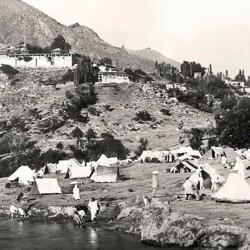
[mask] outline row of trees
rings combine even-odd
[[[170,64],[168,64],[164,62],[158,63],[156,60],[155,66],[157,71],[159,75],[171,81],[175,82],[179,82],[181,81],[181,77],[179,69],[178,69]]]
[[[193,78],[196,72],[197,73],[201,73],[199,74],[203,77],[205,74],[205,70],[206,68],[201,66],[201,64],[200,63],[184,61],[181,65],[181,73],[184,77],[188,77]]]

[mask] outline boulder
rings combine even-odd
[[[150,208],[144,211],[141,226],[141,241],[148,244],[163,247],[175,246],[182,247],[189,247],[198,246],[202,249],[225,249],[229,247],[241,247],[245,239],[245,233],[243,229],[235,226],[223,225],[209,225],[203,218],[193,215],[186,214],[178,212],[171,212],[165,210],[167,209],[156,207],[158,208]]]

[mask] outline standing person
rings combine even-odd
[[[79,204],[80,196],[79,188],[78,187],[76,183],[73,189],[73,197],[76,201],[78,205]]]
[[[152,178],[152,184],[153,192],[152,196],[154,199],[155,195],[157,188],[159,188],[159,184],[158,177],[159,172],[157,171],[153,171],[152,174],[153,175]]]
[[[97,214],[99,213],[100,207],[96,199],[95,201],[95,198],[91,198],[91,199],[88,204],[88,207],[90,211],[91,215],[91,221],[94,221],[96,217]]]

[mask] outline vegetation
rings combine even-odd
[[[159,63],[156,60],[156,69],[158,73],[161,77],[163,77],[168,80],[175,82],[181,82],[182,80],[181,73],[180,75],[179,69],[178,69],[170,64],[166,64],[165,62]]]
[[[94,130],[90,128],[90,129],[87,130],[86,135],[87,140],[89,141],[94,138],[96,138],[96,136],[97,136],[95,131]]]
[[[101,135],[102,139],[102,140],[95,141],[88,143],[86,153],[86,159],[91,161],[92,160],[96,160],[102,155],[100,154],[104,154],[108,157],[116,157],[119,159],[125,159],[130,151],[124,146],[120,140],[114,138],[112,135],[105,133]]]
[[[9,79],[11,79],[16,75],[20,72],[19,71],[12,67],[12,66],[4,64],[3,63],[0,67],[0,69],[3,73],[7,75]]]
[[[72,133],[73,138],[78,138],[76,139],[82,138],[84,134],[83,133],[81,129],[77,127],[72,131],[71,135]]]
[[[236,105],[231,109],[224,111],[216,116],[216,128],[215,133],[217,137],[217,142],[222,145],[226,145],[235,148],[250,148],[250,139],[249,141],[250,135],[250,98],[242,98],[237,105]]]
[[[190,132],[189,131],[190,136],[189,140],[190,144],[191,147],[196,150],[201,150],[201,147],[203,144],[202,140],[204,135],[204,130],[197,128],[192,128]]]
[[[131,68],[127,68],[123,71],[128,75],[130,81],[135,82],[143,81],[144,82],[148,82],[153,80],[152,77],[151,77],[142,70],[141,69],[137,69],[133,71]]]
[[[200,63],[184,61],[181,66],[181,72],[184,77],[189,77],[193,78],[195,74],[196,73],[200,73],[200,74],[202,78],[205,74],[205,68],[201,66],[201,64]]]
[[[148,140],[144,138],[140,138],[140,142],[139,140],[140,145],[139,145],[137,150],[135,152],[136,156],[139,157],[145,149],[146,150],[147,150],[148,142]]]
[[[135,120],[140,121],[152,121],[152,118],[149,112],[145,110],[141,111],[140,111],[137,113],[136,114]]]

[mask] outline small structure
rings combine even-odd
[[[56,194],[62,194],[61,189],[59,186],[56,178],[45,178],[43,179],[35,179],[35,181],[30,192],[31,195],[35,195]]]
[[[250,187],[246,180],[239,174],[237,173],[230,173],[225,183],[219,191],[212,196],[216,201],[226,202],[233,203],[239,203],[250,202]]]
[[[118,178],[118,175],[119,169],[120,168],[111,166],[109,167],[99,165],[95,170],[91,176],[90,179],[96,182],[100,182],[105,183],[103,182],[108,182],[112,183],[113,182],[117,182]]]
[[[184,160],[186,161],[183,161],[179,162],[177,166],[175,166],[175,168],[177,171],[178,172],[184,173],[185,172],[193,172],[197,170],[198,169],[198,165],[194,163],[196,162],[192,161]]]
[[[142,152],[142,153],[138,159],[140,161],[143,163],[146,162],[151,162],[158,163],[156,162],[162,163],[169,162],[173,162],[175,158],[173,154],[169,151],[154,151],[146,150]]]
[[[36,176],[35,172],[32,170],[27,166],[20,166],[13,174],[8,177],[8,181],[12,182],[16,182],[22,185],[31,185],[34,181],[34,179]]]
[[[92,172],[92,169],[93,168],[85,166],[87,167],[69,167],[67,172],[65,176],[65,179],[69,178],[70,179],[81,179],[90,177],[90,176]]]

